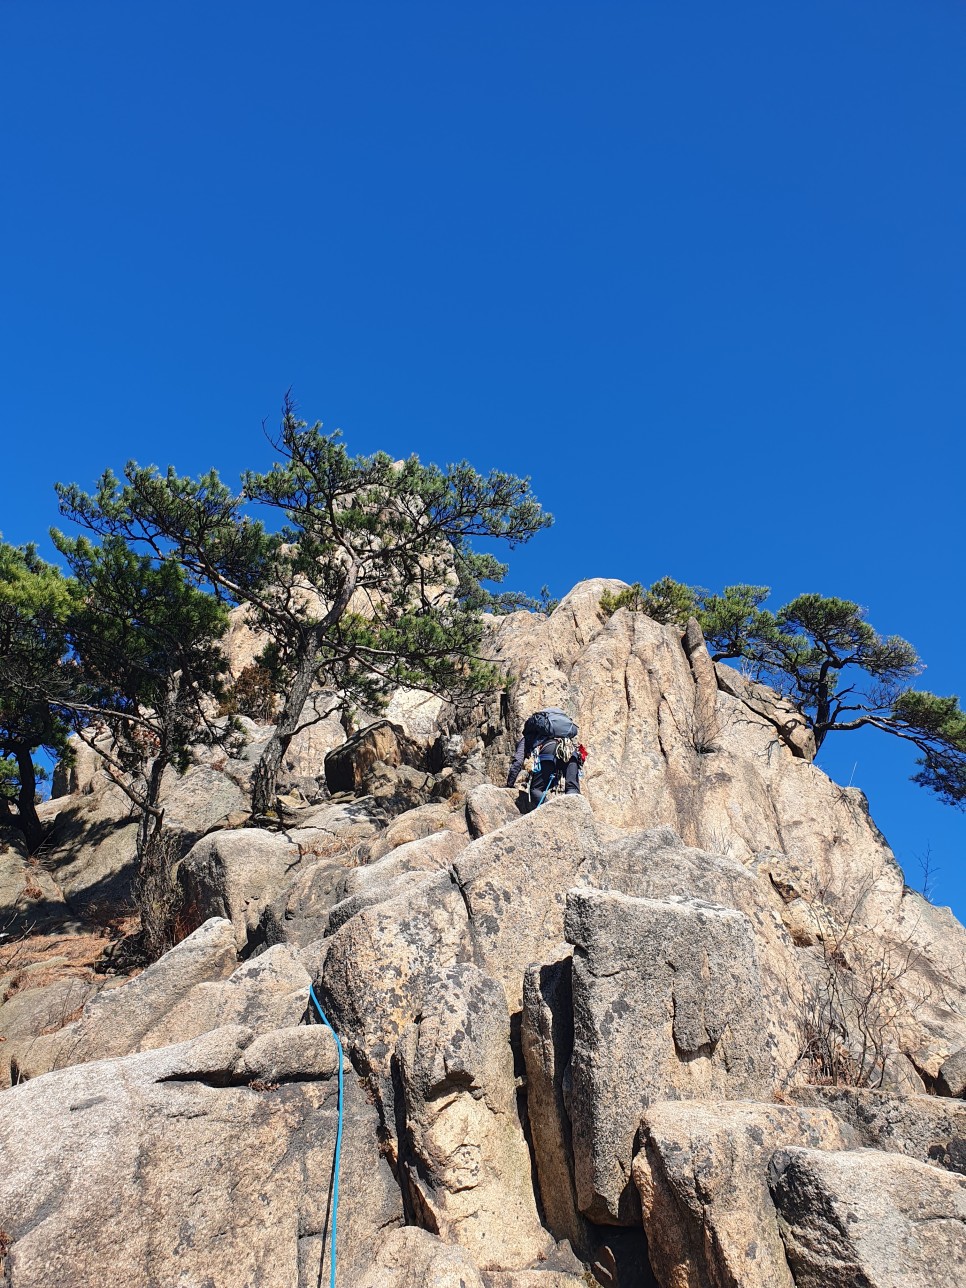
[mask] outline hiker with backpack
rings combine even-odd
[[[533,713],[526,721],[508,772],[507,786],[512,788],[529,758],[531,764],[528,788],[531,808],[541,805],[551,792],[563,790],[568,794],[580,794],[580,775],[587,753],[583,746],[575,743],[579,728],[568,715],[559,709],[551,708]]]

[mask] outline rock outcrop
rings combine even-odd
[[[103,952],[131,893],[134,836],[129,804],[84,751],[43,813],[53,830],[42,858],[0,837],[0,903],[16,935],[0,944],[0,1067],[13,1085],[0,1094],[0,1279],[14,1288],[135,1284],[318,1286],[331,1266],[333,1153],[338,1127],[337,1049],[316,1008],[332,1022],[345,1051],[338,1281],[370,1288],[651,1288],[800,1288],[853,1284],[958,1288],[966,1255],[966,930],[911,892],[858,792],[836,786],[818,769],[805,721],[780,697],[710,660],[695,622],[682,634],[625,610],[605,616],[598,581],[579,585],[549,617],[519,612],[488,623],[488,650],[513,679],[501,701],[453,711],[424,694],[400,691],[383,719],[348,740],[323,691],[313,694],[318,720],[289,754],[279,817],[250,819],[247,796],[253,765],[270,729],[243,718],[221,748],[198,748],[186,774],[165,780],[165,804],[175,830],[181,942],[139,975],[105,975]],[[501,782],[524,715],[547,704],[572,710],[590,753],[581,797],[554,797],[531,814]],[[242,616],[232,624],[232,674],[239,675],[261,646]]]

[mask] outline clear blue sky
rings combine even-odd
[[[0,527],[8,541],[41,538],[57,518],[53,480],[87,483],[131,457],[193,473],[214,464],[229,478],[270,458],[260,427],[291,385],[307,417],[344,429],[349,446],[528,472],[557,526],[513,558],[510,585],[561,592],[588,575],[650,581],[665,573],[712,588],[740,580],[772,585],[778,602],[808,589],[858,599],[880,630],[907,635],[930,664],[922,683],[941,693],[962,691],[963,441],[966,335],[966,8],[957,0],[819,0],[806,4],[609,2],[367,3],[6,0],[0,7],[0,95],[3,113]],[[841,735],[822,752],[825,769],[864,788],[913,885],[927,846],[939,868],[934,895],[966,917],[965,818],[907,783],[913,756],[884,736]]]

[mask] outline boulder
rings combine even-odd
[[[233,1072],[244,1079],[275,1083],[285,1081],[317,1080],[331,1077],[338,1069],[338,1057],[335,1039],[328,1027],[312,1024],[275,1029],[254,1038],[236,1062]]]
[[[117,907],[131,906],[133,881],[136,868],[136,825],[130,800],[118,789],[110,785],[89,794],[70,796],[46,803],[37,810],[48,829],[45,844],[45,866],[61,891],[72,914],[96,921],[116,913]]]
[[[593,1220],[633,1225],[640,1217],[636,1194],[629,1181],[634,1141],[643,1109],[663,1099],[770,1098],[777,1072],[762,1017],[760,977],[751,923],[742,913],[692,899],[666,902],[631,898],[617,893],[578,889],[567,897],[566,937],[574,946],[573,974],[574,1046],[572,1065],[572,1113],[577,1192],[580,1210]]]
[[[237,960],[231,925],[224,919],[212,919],[140,974],[118,987],[101,991],[86,1004],[79,1018],[48,1034],[13,1041],[9,1055],[16,1079],[32,1078],[49,1071],[94,1060],[123,1056],[149,1047],[163,1045],[163,1041],[151,1041],[149,1035],[197,984],[226,978],[235,967]],[[196,1036],[199,1030],[182,1036]]]
[[[356,792],[363,787],[373,766],[378,762],[387,766],[418,765],[425,755],[420,748],[407,738],[401,727],[385,719],[370,725],[327,754],[324,763],[326,783],[331,792]]]
[[[310,978],[289,947],[276,946],[228,974],[223,961],[234,960],[234,942],[226,922],[211,922],[201,932],[211,929],[212,967],[209,973],[196,946],[192,950],[197,959],[195,977],[184,960],[168,962],[190,939],[169,952],[143,974],[99,994],[76,1021],[57,1032],[26,1042],[20,1039],[11,1042],[9,1056],[14,1081],[35,1078],[55,1068],[153,1049],[190,1040],[218,1027],[241,1025],[254,1034],[297,1025],[307,1013]],[[226,944],[228,949],[219,967],[218,954]],[[220,947],[214,943],[216,935],[224,940]]]
[[[205,765],[195,765],[180,775],[172,768],[166,770],[162,795],[166,826],[180,833],[190,842],[225,824],[233,816],[244,816],[248,810],[247,800],[236,782],[219,770]]]
[[[40,962],[0,981],[0,1089],[9,1086],[13,1080],[11,1068],[20,1053],[30,1051],[36,1042],[60,1030],[76,1018],[105,985],[104,977],[95,975],[93,971],[70,969],[67,962],[57,963],[55,958],[53,965],[49,960]],[[58,975],[50,982],[44,982],[54,971]]]
[[[466,815],[470,836],[475,839],[493,832],[520,817],[521,813],[517,800],[518,794],[516,790],[498,787],[488,783],[477,784],[466,796]]]
[[[9,1281],[26,1288],[103,1286],[113,1288],[152,1283],[218,1284],[220,1288],[313,1288],[328,1277],[327,1217],[337,1116],[337,1080],[329,1073],[301,1081],[247,1084],[235,1069],[250,1034],[238,1028],[222,1029],[188,1043],[122,1059],[77,1066],[16,1087],[0,1096],[0,1144],[5,1162],[0,1181]],[[341,1176],[342,1194],[351,1196],[339,1209],[339,1269],[348,1282],[358,1282],[376,1240],[403,1218],[398,1189],[378,1150],[375,1113],[350,1070],[345,1082],[345,1124]]]
[[[794,1288],[959,1288],[966,1263],[966,1179],[916,1161],[872,1150],[826,1152],[802,1148],[782,1148],[774,1152],[769,1169],[769,1181]]]
[[[30,930],[57,922],[62,924],[69,916],[61,889],[38,859],[28,857],[21,834],[13,828],[2,828],[0,832],[0,924],[4,938],[11,938]]]
[[[395,1138],[395,1098],[391,1062],[401,1032],[423,1012],[427,988],[437,971],[473,959],[473,944],[469,934],[466,904],[449,872],[417,874],[417,880],[397,896],[359,908],[325,939],[303,950],[303,959],[314,981],[317,995],[356,1065],[368,1073],[392,1143]]]
[[[400,687],[393,691],[384,711],[385,718],[399,726],[408,737],[425,744],[433,742],[439,734],[443,700],[437,695],[422,690]]]
[[[291,882],[263,913],[257,938],[263,938],[267,945],[289,943],[302,948],[323,937],[328,927],[329,911],[338,902],[344,888],[348,855],[343,851],[340,857],[327,861],[310,863],[296,872]]]
[[[512,1012],[521,1010],[524,973],[529,963],[543,961],[562,939],[567,889],[581,882],[585,870],[598,858],[613,832],[599,827],[586,800],[577,795],[555,797],[536,810],[471,843],[453,862],[455,877],[468,913],[472,937],[481,966],[502,983]]]
[[[223,1025],[243,1025],[256,1035],[299,1024],[308,1012],[310,978],[295,949],[285,945],[277,945],[238,966],[227,978],[198,984],[183,996],[168,1013],[160,1017],[142,1041],[142,1048],[177,1042]]]
[[[486,1288],[472,1257],[462,1247],[445,1242],[427,1231],[414,1225],[391,1231],[376,1251],[357,1283],[357,1288]]]
[[[840,1125],[829,1111],[750,1102],[692,1101],[655,1103],[645,1112],[641,1125],[642,1142],[631,1169],[640,1198],[651,1263],[660,1283],[682,1288],[703,1288],[709,1284],[740,1284],[742,1288],[794,1288],[768,1186],[768,1164],[775,1149],[786,1144],[839,1149],[855,1142],[847,1129]]]
[[[924,1095],[901,1095],[891,1092],[865,1088],[805,1086],[790,1089],[789,1095],[799,1104],[813,1106],[831,1111],[861,1146],[888,1152],[894,1152],[966,1175],[966,1104],[940,1097]]]
[[[393,879],[406,873],[448,870],[454,860],[466,847],[467,837],[459,831],[446,829],[399,845],[380,858],[363,866],[351,869],[344,874],[343,890],[346,897],[368,890],[377,891]]]
[[[239,830],[216,832],[198,842],[177,866],[177,880],[182,896],[181,921],[186,929],[193,929],[212,917],[226,918],[232,922],[237,949],[244,950],[257,930],[263,913],[303,861],[298,846],[282,834],[248,828]]]
[[[433,974],[426,982],[422,1014],[402,1032],[397,1048],[404,1101],[406,1134],[400,1163],[411,1205],[421,1224],[467,1249],[481,1268],[527,1266],[548,1252],[551,1244],[540,1222],[530,1178],[530,1158],[516,1110],[516,1092],[506,999],[499,984],[470,963],[462,963]]]
[[[782,899],[770,880],[730,856],[687,846],[670,827],[662,827],[624,834],[604,846],[602,854],[584,869],[586,884],[640,898],[663,901],[685,897],[737,910],[747,917],[753,929],[761,982],[760,1013],[767,1041],[780,1068],[790,1073],[801,1055],[801,1039],[796,1026],[788,1021],[804,988],[800,958],[781,919]]]
[[[435,792],[437,781],[434,776],[409,765],[390,766],[381,761],[376,761],[370,768],[365,778],[365,790],[373,796],[388,816],[396,816],[425,804]]]
[[[941,1094],[953,1097],[966,1098],[966,1046],[946,1059],[941,1066],[938,1075],[938,1086]]]
[[[69,754],[58,761],[55,767],[51,783],[51,800],[74,794],[90,794],[109,785],[110,780],[105,771],[103,758],[75,733],[68,737]],[[110,732],[104,732],[94,738],[94,744],[108,751],[112,741]],[[91,735],[93,731],[88,730],[86,734]]]
[[[283,942],[304,946],[321,937],[327,929],[329,909],[343,896],[345,876],[367,851],[369,839],[380,835],[384,820],[371,797],[356,801],[327,804],[312,810],[300,811],[295,824],[281,834],[298,849],[300,863],[262,913],[259,930],[253,937],[270,945]]]
[[[469,836],[462,803],[458,800],[452,801],[427,803],[392,819],[381,833],[359,847],[360,864],[372,863],[404,844],[444,831],[452,831],[467,841]]]

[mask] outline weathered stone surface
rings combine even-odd
[[[691,732],[695,749],[700,755],[707,755],[719,750],[720,726],[718,716],[718,680],[713,662],[708,652],[702,629],[695,618],[691,617],[688,621],[682,640],[682,645],[690,667],[695,686],[693,703]]]
[[[23,1052],[29,1052],[36,1042],[62,1029],[79,1015],[83,1009],[105,986],[106,980],[89,969],[76,969],[65,959],[48,958],[0,980],[0,1089],[9,1086],[14,1079],[12,1067]],[[50,973],[64,971],[48,983]]]
[[[187,927],[198,926],[211,917],[227,918],[233,925],[238,950],[244,949],[256,931],[264,911],[280,892],[302,860],[298,846],[283,835],[254,829],[243,829],[215,833],[200,840],[177,866],[177,879],[183,898],[182,920]]]
[[[384,711],[385,718],[401,727],[407,736],[425,743],[431,743],[440,733],[439,721],[444,701],[438,696],[422,690],[400,687],[393,692]]]
[[[135,843],[137,826],[132,819],[132,804],[118,788],[108,786],[90,794],[65,797],[39,806],[38,813],[48,830],[45,845],[45,864],[74,913],[95,919],[107,910],[130,904],[132,883],[136,865]]]
[[[890,1092],[863,1088],[806,1086],[791,1089],[790,1094],[797,1103],[830,1110],[852,1134],[856,1142],[862,1146],[888,1152],[895,1152],[966,1175],[966,1103],[928,1095],[900,1095]]]
[[[941,1065],[938,1077],[939,1089],[943,1095],[961,1098],[966,1097],[966,1046],[952,1055]]]
[[[695,899],[742,912],[752,925],[761,980],[760,1013],[768,1044],[781,1070],[791,1071],[801,1054],[801,1036],[789,1019],[804,986],[799,957],[781,920],[782,900],[769,879],[758,876],[733,857],[687,846],[668,826],[625,834],[606,844],[601,855],[585,867],[583,875],[588,885],[651,900]]]
[[[531,964],[524,976],[521,1040],[527,1075],[527,1104],[541,1203],[546,1225],[558,1240],[567,1238],[576,1251],[587,1254],[594,1240],[578,1207],[574,1175],[574,1158],[569,1106],[570,1066],[573,1049],[572,954],[568,946],[562,944],[546,964]]]
[[[415,1226],[408,1226],[390,1232],[376,1252],[370,1264],[357,1282],[357,1288],[486,1288],[474,1260],[463,1248],[443,1241],[429,1232]]]
[[[51,786],[51,798],[55,799],[72,794],[89,794],[109,786],[110,780],[105,771],[103,758],[75,733],[68,737],[71,763],[67,764],[64,760],[59,761],[55,768]],[[108,750],[112,740],[110,733],[102,733],[93,739],[96,745]],[[88,737],[94,731],[87,730]]]
[[[399,896],[360,909],[326,939],[305,949],[302,957],[314,980],[317,995],[358,1067],[370,1071],[391,1132],[394,1124],[394,1093],[390,1064],[400,1033],[423,1012],[427,987],[437,971],[474,958],[464,901],[448,872],[423,874]]]
[[[500,984],[466,962],[432,975],[426,982],[422,1015],[402,1032],[397,1048],[405,1105],[406,1138],[401,1161],[412,1208],[426,1227],[467,1249],[480,1267],[525,1267],[547,1253],[551,1245],[539,1219],[530,1178],[530,1160],[516,1108],[516,1093],[506,1000]]]
[[[41,996],[66,1019],[71,993],[21,982],[0,1020],[13,1026],[0,1058],[18,1057],[35,1088],[65,1075],[45,1072],[65,1041],[77,1044],[64,1060],[137,1049],[158,1059],[149,1095],[181,1095],[178,1129],[138,1101],[141,1170],[131,1183],[150,1216],[116,1260],[130,1283],[156,1281],[222,1284],[221,1264],[202,1266],[201,1245],[226,1248],[238,1283],[317,1284],[324,1273],[321,1224],[303,1215],[316,1164],[303,1111],[310,1089],[333,1084],[333,1041],[321,1025],[304,1026],[310,978],[366,1084],[370,1164],[377,1137],[403,1184],[408,1216],[468,1245],[474,1254],[418,1230],[393,1232],[400,1198],[369,1224],[364,1265],[342,1264],[347,1283],[490,1288],[559,1288],[578,1272],[546,1235],[565,1236],[608,1288],[649,1285],[637,1189],[627,1186],[631,1158],[664,1288],[790,1283],[764,1178],[770,1154],[815,1145],[864,1161],[872,1145],[901,1169],[914,1160],[942,1179],[963,1166],[962,1100],[907,1093],[958,1087],[956,1053],[966,1049],[966,935],[950,916],[910,893],[859,792],[836,787],[812,765],[805,725],[774,695],[712,664],[695,623],[682,634],[624,610],[607,619],[598,609],[603,581],[578,587],[550,617],[518,613],[488,626],[494,654],[514,678],[500,702],[443,711],[394,733],[399,753],[362,765],[351,795],[314,809],[324,741],[344,736],[320,720],[282,773],[278,832],[237,831],[245,817],[215,798],[243,795],[270,728],[242,721],[246,735],[192,750],[192,769],[166,783],[169,817],[180,831],[226,827],[222,854],[205,878],[209,910],[224,913],[228,961],[213,978],[177,981],[177,958],[168,963],[170,995],[151,974],[109,988],[66,1035],[37,1033]],[[906,1004],[890,1038],[888,1073],[904,1094],[801,1088],[802,1005],[832,945],[849,973],[870,961],[901,963]],[[53,881],[66,880],[62,916],[128,897],[134,852],[129,808],[93,762],[74,781],[88,791],[41,807],[55,826]],[[573,710],[590,753],[581,799],[555,800],[525,817],[501,783],[524,716],[546,704]],[[292,1204],[264,1236],[246,1173],[233,1211],[218,1186],[262,1147],[265,1131]],[[44,1198],[14,1233],[13,1266],[40,1229],[71,1204],[71,1224],[131,1224],[113,1189],[90,1206],[72,1176],[70,1194]],[[169,1187],[189,1184],[179,1149],[202,1159],[194,1189],[203,1199],[217,1155],[216,1216],[198,1216]],[[95,1081],[107,1067],[119,1097],[142,1055],[76,1067]],[[573,966],[562,944],[566,891],[582,909]],[[99,1083],[70,1102],[77,1121],[104,1113]],[[276,1244],[282,1273],[240,1247],[246,1222],[258,1247]],[[251,1122],[246,1096],[286,1107],[281,1120]],[[366,1202],[368,1185],[343,1179],[343,1214]],[[880,1182],[856,1164],[840,1194]],[[96,1232],[93,1241],[113,1269],[116,1234]],[[191,1249],[171,1278],[169,1251],[183,1234]],[[750,1104],[733,1097],[766,1096],[777,1081],[785,1104]],[[63,1187],[56,1114],[48,1146]],[[233,861],[256,836],[266,854]],[[154,1048],[195,1037],[176,1058]],[[94,1261],[69,1263],[79,1283]],[[236,943],[250,959],[232,970]]]
[[[267,944],[288,943],[303,947],[322,937],[327,929],[330,909],[338,902],[344,888],[348,855],[343,851],[340,856],[329,861],[315,862],[297,871],[292,881],[263,913],[260,932]]]
[[[195,985],[167,1014],[160,1017],[142,1041],[142,1048],[181,1041],[212,1028],[227,1025],[243,1025],[256,1034],[297,1025],[307,1013],[310,978],[294,949],[278,944],[237,967],[228,978]]]
[[[28,858],[21,836],[13,829],[0,829],[0,924],[4,937],[12,937],[34,927],[66,919],[68,912],[61,889],[38,860]]]
[[[787,1258],[797,1288],[959,1288],[966,1259],[966,1179],[919,1162],[872,1150],[827,1152],[798,1148],[777,1149],[769,1167],[769,1178]]]
[[[662,902],[585,889],[571,891],[567,898],[566,939],[574,944],[573,987],[575,1037],[572,1065],[573,1138],[579,1207],[591,1219],[632,1225],[640,1216],[630,1183],[633,1143],[643,1109],[664,1098],[769,1098],[777,1073],[762,1020],[760,977],[750,921],[741,913],[695,900]]]
[[[555,797],[536,810],[473,842],[454,861],[454,871],[469,914],[473,939],[483,968],[503,984],[511,1010],[521,1009],[524,971],[531,962],[539,961],[562,940],[566,890],[582,881],[584,869],[592,865],[613,832],[599,827],[586,801],[578,795]]]
[[[768,1163],[778,1146],[797,1145],[835,1149],[857,1143],[828,1110],[796,1108],[771,1104],[690,1101],[657,1103],[649,1108],[641,1121],[642,1144],[631,1169],[640,1198],[651,1263],[660,1283],[682,1288],[703,1288],[709,1284],[740,1284],[742,1288],[794,1288],[768,1186]]]
[[[338,1055],[334,1037],[328,1027],[313,1024],[276,1029],[254,1038],[236,1063],[234,1073],[245,1079],[269,1082],[327,1078],[338,1071]]]
[[[372,863],[404,844],[445,830],[452,831],[468,841],[468,831],[463,808],[459,800],[424,804],[393,819],[383,831],[360,847],[360,864]]]
[[[165,809],[165,822],[168,827],[183,834],[187,838],[197,838],[224,824],[230,816],[247,812],[247,801],[238,785],[222,772],[204,765],[190,767],[182,776],[171,769],[166,772],[162,799]]]
[[[385,720],[370,725],[348,739],[345,743],[329,752],[325,759],[324,770],[327,784],[331,792],[353,792],[362,788],[373,766],[378,762],[388,766],[397,766],[410,763],[413,756],[417,755],[400,727]]]
[[[377,890],[395,877],[407,873],[448,869],[452,862],[467,846],[467,837],[458,831],[446,829],[398,846],[381,858],[364,866],[349,870],[344,876],[344,892],[347,897],[364,891]]]
[[[405,764],[391,767],[378,760],[371,767],[365,777],[365,790],[370,793],[389,816],[395,816],[426,804],[434,792],[437,782],[433,775]]]
[[[7,1274],[18,1287],[125,1288],[132,1284],[218,1284],[220,1288],[314,1288],[329,1271],[323,1243],[336,1125],[336,1080],[289,1082],[272,1091],[213,1084],[230,1075],[246,1033],[222,1030],[181,1046],[57,1072],[4,1093],[0,1100],[0,1209],[10,1242]],[[377,1150],[375,1115],[350,1072],[347,1078],[342,1187],[355,1201],[339,1208],[339,1265],[349,1282],[356,1282],[381,1231],[402,1219],[398,1190]]]
[[[547,1269],[529,1269],[525,1270],[483,1270],[483,1288],[586,1288],[588,1281],[586,1274],[579,1274]]]
[[[793,754],[810,762],[814,759],[816,752],[814,736],[801,713],[790,701],[766,686],[747,679],[731,666],[711,663],[715,673],[718,687],[724,692],[737,699],[750,711],[762,717],[772,725]]]
[[[947,911],[931,908],[908,890],[885,840],[873,824],[862,792],[835,784],[791,746],[776,725],[787,723],[771,694],[760,712],[747,704],[741,680],[719,667],[715,718],[709,730],[704,693],[676,631],[623,609],[606,619],[599,609],[600,592],[623,584],[598,579],[575,587],[549,618],[520,612],[491,621],[488,652],[514,679],[507,705],[466,717],[467,733],[483,733],[489,778],[501,783],[523,720],[534,709],[554,704],[573,711],[590,754],[582,787],[599,820],[634,829],[668,825],[689,844],[745,862],[765,851],[788,854],[809,874],[813,889],[800,895],[840,901],[843,915],[876,936],[885,951],[910,962],[903,984],[914,1020],[903,1037],[903,1048],[928,1077],[935,1078],[944,1059],[966,1044],[966,934]],[[793,924],[796,935],[809,933],[801,916]],[[722,683],[743,693],[737,697],[721,688]]]
[[[331,935],[364,909],[411,896],[417,901],[423,896],[425,888],[425,871],[409,871],[405,869],[383,879],[359,885],[353,893],[340,900],[329,910],[327,930]]]
[[[488,783],[482,783],[472,788],[466,797],[466,814],[470,835],[474,840],[496,830],[520,817],[521,812],[517,802],[517,790],[498,787]]]
[[[254,611],[247,605],[240,605],[229,612],[229,624],[227,633],[223,642],[223,646],[231,676],[236,679],[242,671],[253,663],[269,642],[269,636],[255,627],[253,623]]]
[[[325,848],[325,836],[339,842],[340,847],[350,847],[376,836],[386,826],[386,818],[372,797],[360,797],[353,800],[334,801],[300,812],[287,830],[287,835],[306,853],[312,853],[319,857],[327,857],[332,851]]]
[[[328,925],[329,910],[343,895],[345,877],[368,851],[368,838],[378,837],[384,822],[370,797],[359,801],[332,803],[299,813],[296,824],[281,834],[297,849],[300,863],[263,912],[256,939],[261,938],[269,945],[282,942],[305,946],[324,935]]]
[[[326,691],[309,694],[300,722],[303,727],[293,737],[282,758],[282,776],[304,777],[325,781],[324,763],[326,755],[346,741],[346,735],[338,714],[340,707],[337,695]]]
[[[159,1023],[165,1024],[172,1011],[196,985],[227,977],[235,967],[237,960],[231,925],[225,920],[213,918],[138,976],[119,987],[101,991],[85,1005],[82,1016],[54,1032],[11,1043],[10,1057],[17,1079],[36,1077],[51,1070],[90,1061],[127,1055],[150,1046],[163,1045],[163,1041],[151,1041],[149,1035]],[[196,1036],[198,1030],[181,1036]]]

